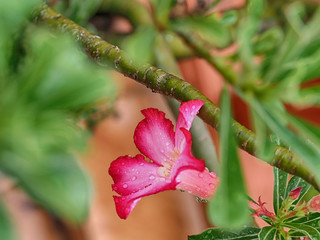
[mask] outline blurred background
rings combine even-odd
[[[34,117],[12,113],[12,119],[8,117],[11,128],[18,132],[10,139],[2,142],[3,146],[16,147],[21,155],[13,156],[8,149],[2,150],[2,156],[9,157],[11,163],[4,162],[2,166],[4,174],[0,172],[0,197],[10,216],[16,232],[17,239],[26,240],[57,240],[68,239],[109,240],[162,239],[173,240],[186,239],[188,235],[199,233],[210,226],[206,216],[205,203],[198,202],[194,196],[178,191],[169,191],[147,197],[142,199],[127,220],[122,220],[117,216],[112,196],[112,180],[108,173],[109,164],[118,157],[127,154],[134,155],[139,153],[133,142],[133,134],[136,126],[143,118],[140,110],[151,107],[157,108],[166,113],[167,117],[175,122],[174,117],[163,96],[153,92],[142,85],[113,71],[102,70],[97,77],[100,82],[94,89],[105,88],[108,93],[108,106],[102,105],[92,113],[84,103],[73,103],[67,106],[59,105],[64,111],[55,112],[58,106],[54,96],[41,106],[28,105],[32,109],[37,109],[34,114],[48,110],[41,119],[48,119],[71,110],[73,115],[63,115],[68,121],[56,126],[48,122],[33,142],[30,125],[22,126],[18,130],[16,125]],[[123,48],[135,55],[139,55],[135,46],[137,40],[123,40],[124,36],[129,35],[137,21],[149,21],[146,16],[133,16],[129,13],[124,14],[116,5],[112,6],[112,1],[67,1],[51,0],[47,2],[81,25],[98,34],[115,44],[119,41],[124,41]],[[28,155],[32,148],[38,148],[38,143],[42,151],[38,154],[40,159],[49,152],[60,153],[70,149],[80,159],[80,167],[76,164],[68,167],[81,169],[86,176],[63,181],[64,176],[54,176],[50,181],[62,187],[67,186],[74,190],[65,196],[59,192],[40,192],[36,189],[51,187],[44,184],[33,189],[27,184],[23,186],[22,181],[46,182],[49,172],[32,180],[17,170],[29,169],[29,163],[14,162],[16,158]],[[195,57],[179,57],[178,68],[183,78],[194,86],[215,103],[219,104],[220,93],[223,87],[223,77],[205,60]],[[239,150],[248,193],[254,200],[261,196],[268,209],[272,209],[272,188],[273,184],[272,167],[243,151]],[[48,83],[42,83],[36,80],[33,84],[26,84],[21,91],[3,84],[0,93],[4,96],[4,89],[12,89],[13,93],[20,97],[25,89],[36,89],[32,96],[23,98],[17,108],[23,108],[26,101],[41,101],[41,93],[47,100],[56,90]],[[88,86],[86,81],[92,77],[94,69],[87,69],[75,76],[71,75],[72,80],[69,87],[62,84],[61,89],[70,87],[70,91],[57,97],[80,96],[90,102],[98,103],[90,96],[84,96]],[[232,98],[234,118],[248,128],[252,129],[247,105],[233,93]],[[175,10],[176,15],[201,12],[215,1],[197,0],[178,1],[181,10]],[[47,58],[41,56],[42,51],[46,51],[52,45],[40,46],[42,41],[32,40],[30,48],[36,55],[33,62],[38,61],[37,69],[45,69],[45,62],[54,61],[49,53]],[[289,111],[320,125],[319,108],[309,107],[295,107],[287,105]],[[84,142],[77,144],[75,148],[69,143],[74,140],[65,135],[70,131],[53,134],[59,129],[70,129],[71,135],[75,133],[68,123],[74,120],[79,129],[90,129],[84,138]],[[219,15],[228,10],[238,9],[245,5],[245,0],[222,0],[210,10]],[[74,215],[59,205],[68,206],[69,197],[89,205],[89,212]],[[45,76],[49,79],[55,78],[55,74],[45,70],[33,72],[21,69],[21,76],[34,79],[35,75]],[[60,59],[68,59],[73,53],[59,56],[58,72],[69,79],[68,66]],[[63,151],[57,146],[45,142],[58,140],[67,142]],[[209,131],[217,149],[219,145],[217,132],[209,127]],[[232,45],[222,51],[216,50],[220,55],[234,53],[236,46]],[[149,2],[140,0],[140,4],[152,12]],[[92,196],[91,200],[79,193],[82,188]],[[41,31],[33,38],[40,39],[48,38]],[[71,88],[84,78],[82,87],[78,89]],[[25,150],[20,149],[25,140],[30,143]],[[49,140],[42,132],[52,130]],[[143,60],[152,58],[146,53],[141,53]],[[89,215],[83,223],[73,223],[82,220],[82,215]],[[39,126],[36,118],[32,123],[32,127]],[[10,110],[6,111],[0,112],[2,119]],[[26,31],[34,31],[35,26],[29,26]],[[107,109],[100,117],[100,108]],[[46,210],[42,205],[49,206],[50,211]],[[3,128],[0,138],[6,134]],[[95,91],[95,96],[104,94]],[[13,32],[1,30],[9,35]],[[109,82],[103,82],[102,78],[107,78]],[[23,139],[19,134],[24,131]],[[278,1],[269,1],[276,5]],[[36,158],[30,153],[30,159]],[[258,221],[259,226],[263,226],[262,222]],[[128,0],[130,6],[134,1]],[[23,51],[18,54],[28,54]],[[188,50],[182,53],[188,55]],[[73,68],[79,62],[74,62]],[[46,93],[43,89],[48,89]],[[32,200],[30,196],[37,200]]]

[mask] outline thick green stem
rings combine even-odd
[[[34,19],[55,29],[65,32],[71,33],[83,47],[89,56],[102,65],[109,66],[113,66],[115,70],[135,80],[151,89],[154,92],[158,92],[164,95],[169,96],[181,101],[186,101],[194,99],[200,99],[205,102],[198,116],[217,130],[220,118],[220,109],[200,92],[191,85],[179,78],[149,64],[137,64],[116,46],[110,44],[71,21],[47,6],[44,5],[34,13]],[[303,162],[287,149],[281,147],[277,147],[273,160],[269,163],[278,167],[285,171],[301,177],[313,185],[316,189],[320,190],[320,188],[315,179]],[[242,149],[254,155],[256,147],[255,134],[234,120],[232,126],[237,138],[238,143]]]

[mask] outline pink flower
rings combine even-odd
[[[275,214],[267,210],[264,206],[267,203],[261,201],[261,197],[259,197],[258,202],[258,204],[251,201],[249,203],[250,208],[255,211],[253,215],[259,216],[259,217],[264,215],[265,216],[270,217],[268,218],[274,219],[276,218]]]
[[[126,219],[137,203],[142,197],[157,193],[162,191],[180,189],[204,199],[210,199],[217,187],[219,181],[215,173],[208,171],[203,161],[192,156],[191,151],[192,140],[189,130],[194,118],[203,104],[202,100],[192,100],[181,104],[175,132],[171,121],[165,118],[165,114],[159,110],[151,108],[142,110],[142,114],[146,117],[138,125],[134,134],[134,141],[137,147],[150,161],[146,160],[144,156],[139,154],[135,157],[125,156],[120,157],[113,161],[109,169],[109,173],[114,181],[112,188],[121,196],[113,196],[115,203],[117,212],[120,218]]]
[[[313,197],[308,203],[308,208],[310,212],[320,212],[320,195],[317,195]]]

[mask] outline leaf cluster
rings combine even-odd
[[[70,37],[60,35],[32,25],[28,21],[28,17],[33,9],[40,4],[40,0],[23,1],[0,1],[0,147],[0,177],[4,177],[3,173],[26,192],[38,203],[57,216],[79,223],[85,219],[88,211],[92,193],[91,182],[87,174],[82,168],[77,159],[75,152],[85,149],[87,134],[78,124],[79,119],[97,104],[104,102],[111,102],[114,97],[115,88],[107,74],[89,61],[87,56],[80,51]],[[13,239],[12,227],[4,206],[0,202],[0,239]]]

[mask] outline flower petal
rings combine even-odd
[[[171,121],[165,118],[165,114],[157,109],[150,108],[148,109],[142,110],[142,114],[146,117],[138,125],[135,131],[134,136],[134,141],[139,151],[149,158],[154,162],[159,164],[163,164],[166,160],[172,158],[172,152],[174,149],[174,138],[173,125]]]
[[[205,165],[204,160],[200,160],[194,157],[191,152],[192,138],[191,133],[187,130],[183,128],[181,128],[181,132],[183,133],[184,137],[185,144],[184,147],[175,161],[172,168],[171,173],[172,181],[176,181],[175,178],[179,175],[181,171],[185,170],[190,169],[196,170],[201,172],[205,169]]]
[[[179,183],[176,188],[182,190],[186,191],[191,194],[195,195],[203,199],[209,199],[212,197],[216,190],[219,182],[219,180],[216,174],[212,172],[209,172],[207,168],[201,172],[196,170],[187,170],[181,171],[179,175],[177,176],[176,181],[179,182]]]
[[[112,186],[113,190],[117,192],[118,194],[123,195],[128,195],[135,192],[145,188],[153,183],[158,177],[157,171],[160,166],[158,164],[145,161],[144,157],[139,154],[133,158],[128,156],[119,157],[111,163],[109,170],[109,175],[113,178],[114,182]]]
[[[175,138],[175,147],[180,150],[182,149],[185,143],[183,133],[179,130],[182,128],[189,130],[194,119],[200,109],[204,103],[202,100],[190,100],[192,101],[184,102],[182,103],[179,109],[179,114],[176,127]]]
[[[114,196],[115,206],[116,204],[116,210],[120,218],[126,219],[137,203],[143,196],[154,194],[162,191],[175,189],[176,183],[171,182],[169,178],[165,178],[158,173],[160,165],[156,163],[151,163],[146,161],[142,155],[138,155],[133,158],[128,156],[120,157],[111,163],[111,165],[109,169],[109,173],[115,182],[112,186],[113,190],[123,196]]]
[[[115,201],[116,209],[118,216],[123,219],[126,219],[136,205],[137,203],[142,197],[158,193],[167,190],[175,190],[176,188],[176,184],[174,183],[169,182],[165,181],[160,181],[156,180],[150,185],[145,187],[145,188],[131,194],[124,196],[113,196]]]

